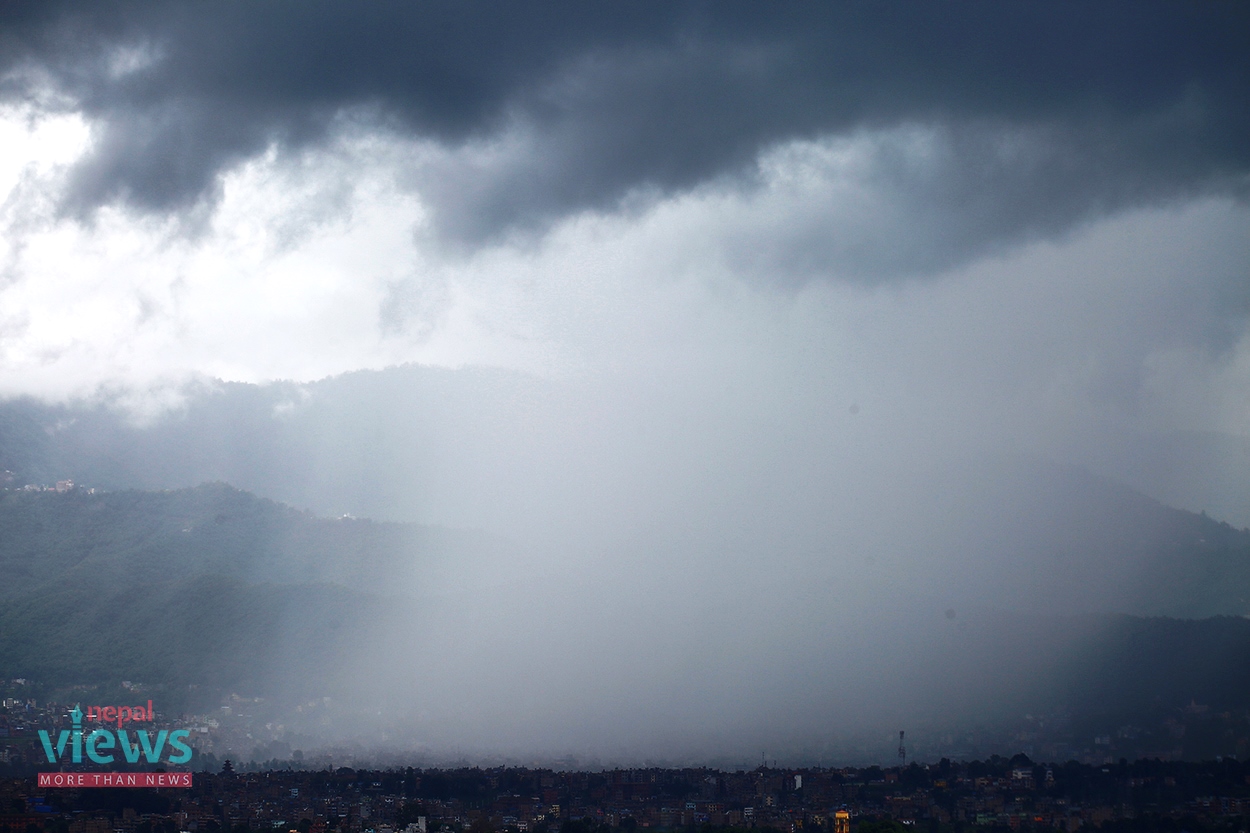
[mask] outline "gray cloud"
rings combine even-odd
[[[1249,167],[1250,12],[1234,4],[968,4],[933,6],[795,4],[783,8],[741,4],[377,4],[253,5],[44,3],[9,5],[3,24],[4,96],[13,99],[59,100],[90,115],[101,131],[94,149],[74,170],[64,208],[82,216],[111,201],[158,213],[213,202],[220,172],[273,146],[289,152],[322,143],[349,124],[437,142],[454,152],[449,162],[428,168],[416,178],[444,238],[473,246],[521,231],[541,231],[560,218],[585,209],[613,210],[635,193],[674,193],[726,179],[749,185],[761,154],[785,142],[917,126],[934,127],[945,137],[934,159],[883,163],[880,174],[903,222],[917,221],[916,246],[859,243],[849,270],[871,278],[930,270],[1122,208],[1215,192],[1244,195]],[[484,163],[459,151],[493,144],[507,148]],[[818,241],[809,248],[819,273],[822,254]]]

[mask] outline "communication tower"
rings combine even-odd
[[[898,756],[901,766],[906,764],[906,749],[904,743],[904,731],[900,729],[899,736]]]

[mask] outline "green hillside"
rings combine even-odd
[[[52,686],[134,680],[164,684],[172,693],[192,686],[207,693],[229,689],[264,691],[279,687],[296,696],[305,688],[320,692],[327,677],[317,669],[335,665],[369,635],[369,623],[422,595],[424,575],[436,575],[451,562],[479,557],[489,542],[478,536],[410,525],[321,519],[218,483],[164,492],[0,491],[0,640],[0,678],[29,677]]]
[[[124,680],[143,682],[169,707],[211,701],[225,691],[319,697],[356,672],[365,648],[385,643],[379,630],[446,592],[456,570],[487,576],[486,560],[508,555],[487,537],[403,524],[317,517],[221,484],[209,484],[190,489],[156,492],[0,491],[0,678],[27,677],[53,689],[85,684],[116,688]],[[934,708],[966,708],[970,701],[985,700],[985,714],[1041,708],[1095,716],[1113,723],[1198,701],[1218,709],[1250,709],[1250,619],[1230,616],[1186,619],[1113,615],[1111,610],[1078,617],[1020,613],[987,597],[984,613],[899,621],[896,648],[924,657],[918,666]],[[1163,602],[1192,610],[1216,610],[1244,598],[1249,535],[1199,515],[1170,510],[1131,494],[1106,525],[1108,541],[1130,537],[1135,519],[1151,536],[1172,536],[1174,547],[1110,565],[1112,571],[1145,570],[1139,604]],[[1036,556],[1051,574],[1050,593],[1076,592],[1098,564],[1058,569],[1074,553],[1058,550]],[[1096,507],[1113,505],[1097,494],[1066,491],[1069,501],[1091,520]],[[437,610],[455,610],[459,596]]]
[[[66,586],[125,587],[141,583],[165,583],[202,575],[225,577],[253,584],[332,584],[361,591],[407,595],[424,591],[422,578],[451,560],[472,558],[502,546],[486,536],[409,524],[384,523],[348,518],[329,521],[218,483],[187,489],[156,492],[129,491],[91,494],[79,489],[64,492],[0,491],[0,571],[7,579],[0,587],[0,599],[27,594],[54,581]]]

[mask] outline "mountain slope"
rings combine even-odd
[[[143,682],[168,710],[213,703],[225,691],[259,694],[291,704],[327,694],[345,699],[389,688],[406,707],[413,679],[387,675],[433,629],[438,652],[410,653],[418,685],[484,687],[503,678],[507,697],[541,697],[543,673],[568,659],[559,643],[571,634],[542,625],[541,609],[582,602],[573,618],[587,628],[600,605],[594,599],[569,600],[541,579],[483,595],[451,579],[490,576],[507,552],[490,549],[491,540],[409,525],[322,519],[220,484],[166,492],[0,491],[0,632],[0,678],[28,677],[55,688],[86,684],[117,692],[123,680]],[[831,617],[814,596],[796,624],[811,652],[752,654],[749,642],[735,643],[734,673],[805,682],[777,690],[785,703],[818,716],[832,693],[852,691],[866,703],[888,691],[901,693],[895,707],[940,727],[967,719],[1007,725],[1024,713],[1067,713],[1104,733],[1131,722],[1153,725],[1194,700],[1220,711],[1250,708],[1250,618],[1228,617],[1193,620],[1115,616],[1051,616],[991,609],[913,607],[892,618],[888,628]],[[1190,513],[1174,513],[1159,523],[1185,533],[1212,536],[1211,564],[1218,566],[1239,554],[1243,534]],[[838,657],[850,623],[876,647],[866,659]],[[670,644],[682,645],[682,635],[663,631],[663,637],[628,674],[646,676]],[[611,643],[594,643],[596,669],[630,660]],[[1139,511],[1155,512],[1149,501],[1113,490]],[[1105,499],[1069,491],[1073,503],[1105,505]],[[652,627],[653,613],[628,618],[630,629]],[[876,651],[896,659],[898,670],[881,668]],[[731,610],[713,628],[723,628],[743,612]],[[1188,592],[1207,592],[1208,583],[1194,582]],[[524,669],[518,678],[496,667]]]
[[[494,556],[502,545],[484,536],[411,525],[320,519],[219,483],[166,492],[0,491],[0,633],[0,677],[30,677],[52,685],[138,680],[165,685],[176,703],[191,685],[210,697],[221,690],[277,691],[296,696],[312,691],[322,693],[360,645],[372,641],[382,624],[404,607],[457,589],[445,577]]]
[[[27,593],[54,581],[116,587],[181,580],[198,575],[212,575],[253,583],[294,584],[333,584],[369,593],[410,594],[436,591],[427,580],[449,561],[462,563],[498,550],[503,544],[484,535],[408,524],[384,523],[348,518],[329,521],[218,483],[187,489],[159,492],[130,491],[92,494],[77,489],[66,492],[0,491],[0,571],[7,579],[0,587],[0,599]]]
[[[725,466],[733,486],[723,493],[696,473],[737,453],[736,449],[630,472],[632,456],[680,457],[680,450],[644,440],[666,426],[618,425],[600,413],[609,450],[571,438],[579,405],[556,385],[501,372],[404,367],[353,373],[309,384],[210,384],[186,392],[185,407],[138,426],[102,404],[48,406],[21,399],[0,403],[0,467],[13,471],[12,486],[66,479],[107,489],[181,489],[214,479],[324,515],[356,514],[390,519],[441,518],[457,525],[484,525],[527,540],[560,540],[558,526],[586,528],[575,546],[632,548],[634,511],[642,528],[664,524],[720,550],[738,548],[744,562],[767,550],[825,550],[832,558],[873,558],[885,580],[912,584],[912,592],[947,596],[951,604],[977,603],[1038,611],[1188,617],[1250,614],[1250,533],[1198,514],[1171,508],[1126,487],[1075,469],[1022,460],[963,460],[926,474],[905,466],[888,474],[861,472],[878,487],[840,484],[839,475],[805,475],[807,449],[782,472]],[[389,592],[410,590],[406,565],[389,562],[383,552],[439,549],[438,532],[427,527],[416,544],[410,529],[373,523],[371,532],[325,520],[231,544],[226,537],[245,533],[228,522],[219,530],[200,521],[190,531],[187,547],[170,543],[171,527],[160,532],[165,548],[250,552],[286,548],[282,559],[214,567],[251,580],[288,580],[263,571],[279,562],[305,579]],[[824,492],[835,510],[859,501],[868,506],[825,524]],[[640,546],[653,549],[675,534],[661,528]],[[492,550],[493,543],[455,541],[447,549]],[[224,507],[207,516],[232,518],[251,509]],[[774,507],[766,503],[792,489],[795,495]],[[334,541],[335,558],[322,557],[326,541]],[[807,541],[786,536],[812,530]],[[683,466],[695,472],[682,486]],[[387,565],[370,576],[369,565]]]
[[[1065,614],[1103,613],[1190,618],[1250,614],[1250,530],[1239,530],[1202,514],[1171,508],[1122,485],[1074,468],[1036,466],[1010,469],[996,477],[934,498],[933,523],[922,531],[920,544],[932,565],[960,564],[954,575],[935,574],[931,581],[938,587],[945,578],[962,588],[966,599],[1003,608]],[[963,517],[958,527],[942,523],[943,516]]]

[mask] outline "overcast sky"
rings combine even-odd
[[[1179,507],[1250,525],[1250,8],[1245,3],[6,3],[0,11],[0,395],[123,404],[139,421],[177,409],[183,384],[204,380],[302,382],[405,363],[514,372],[499,410],[448,407],[443,434],[412,429],[393,466],[423,484],[394,516],[515,533],[553,543],[548,615],[486,606],[492,629],[474,631],[487,655],[560,634],[540,655],[562,665],[587,726],[642,702],[615,730],[647,722],[679,701],[679,714],[698,715],[707,691],[657,670],[656,685],[632,701],[627,678],[594,676],[603,646],[576,642],[586,621],[602,613],[597,632],[630,634],[614,674],[655,656],[653,636],[693,633],[658,656],[728,684],[699,616],[746,588],[770,587],[774,598],[742,620],[716,620],[750,646],[765,675],[835,644],[832,625],[786,602],[873,570],[887,581],[955,576],[954,566],[921,562],[922,543],[960,512],[960,498],[994,491],[989,460],[1023,457],[1075,464],[1121,479]],[[443,692],[461,718],[507,726],[515,705],[504,693],[529,662],[460,666],[464,635],[453,617],[420,635],[430,646],[425,667],[439,666],[483,702],[464,705],[458,688]],[[707,712],[707,731],[757,708],[776,713],[766,690]],[[686,608],[690,587],[731,594]],[[359,424],[411,415],[362,413]],[[640,609],[655,630],[631,631]],[[604,586],[620,597],[602,612]]]
[[[1204,431],[1244,439],[1250,420],[1250,177],[1250,14],[1237,3],[680,4],[308,3],[29,3],[5,4],[0,39],[0,394],[59,399],[125,392],[130,403],[163,408],[187,378],[309,381],[350,370],[409,362],[452,367],[483,364],[561,379],[618,374],[690,388],[731,375],[763,397],[816,384],[829,395],[788,404],[864,410],[930,442],[960,424],[1007,437],[1009,449],[1080,458],[1106,452],[1108,437]]]

